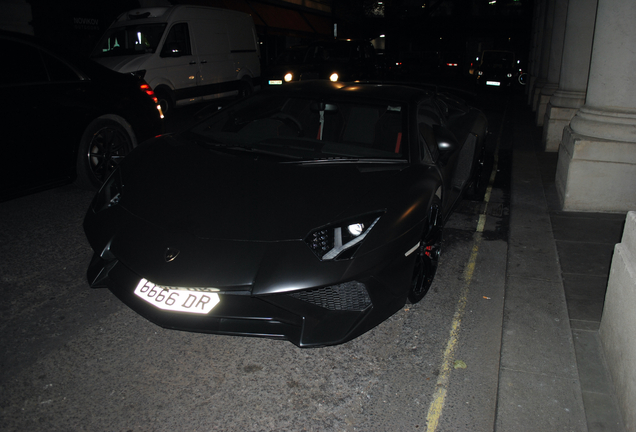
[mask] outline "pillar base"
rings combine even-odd
[[[536,114],[536,125],[540,127],[544,126],[544,121],[547,109],[547,106],[551,98],[559,87],[555,84],[546,84],[541,90],[539,97],[537,101]]]
[[[578,109],[559,106],[552,106],[552,99],[547,106],[543,127],[543,135],[542,142],[544,152],[558,152],[565,127],[567,127],[576,113]]]
[[[622,241],[615,246],[611,267],[599,333],[608,367],[615,386],[620,409],[627,431],[636,431],[636,372],[636,340],[634,336],[636,332],[636,316],[633,312],[636,308],[636,212],[629,212],[627,216]]]
[[[563,210],[570,211],[613,212],[625,212],[636,209],[636,142],[625,142],[602,139],[581,135],[574,132],[568,125],[564,130],[559,152],[555,183],[559,200]]]

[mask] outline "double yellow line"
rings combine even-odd
[[[436,390],[427,413],[427,432],[432,432],[436,431],[445,403],[445,399],[449,384],[450,374],[454,365],[454,352],[458,342],[460,327],[468,299],[469,289],[472,281],[486,220],[487,210],[498,166],[498,155],[501,137],[507,111],[507,107],[502,117],[494,154],[494,161],[487,189],[484,198],[484,206],[479,218],[476,230],[473,236],[473,244],[471,253],[463,275],[464,283],[452,321],[450,333],[443,356],[442,364],[436,385]]]

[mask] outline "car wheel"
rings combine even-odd
[[[175,105],[174,99],[171,91],[163,87],[158,88],[154,92],[162,111],[163,115],[166,116],[174,109]]]
[[[429,290],[434,278],[437,269],[441,251],[442,235],[442,227],[441,204],[437,198],[431,207],[429,212],[428,223],[417,251],[416,261],[414,267],[410,290],[407,298],[409,302],[413,304],[419,302],[426,294]]]
[[[100,118],[93,121],[86,129],[82,137],[79,149],[77,163],[77,177],[76,184],[85,189],[93,190],[100,187],[124,156],[132,150],[134,141],[132,130],[128,131],[123,125],[113,119]]]
[[[240,80],[239,95],[240,98],[244,98],[250,96],[254,91],[254,87],[252,82],[250,78],[246,77],[245,77]]]

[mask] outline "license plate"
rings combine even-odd
[[[269,80],[268,83],[270,85],[281,85],[283,84],[282,80]]]
[[[500,86],[500,82],[496,81],[486,81],[486,84],[490,86]]]
[[[217,293],[208,292],[184,289],[173,289],[156,285],[145,279],[141,279],[133,293],[140,298],[158,308],[165,310],[197,314],[207,314],[219,303],[220,299]]]

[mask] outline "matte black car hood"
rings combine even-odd
[[[124,192],[120,204],[128,211],[154,225],[172,231],[189,233],[199,238],[247,241],[278,241],[303,239],[311,230],[342,219],[382,209],[375,206],[387,203],[387,194],[399,187],[396,182],[404,181],[403,170],[407,164],[366,164],[344,161],[301,163],[286,163],[254,153],[235,151],[219,151],[194,144],[181,142],[173,137],[164,137],[142,146],[128,156],[122,166],[123,172]]]

